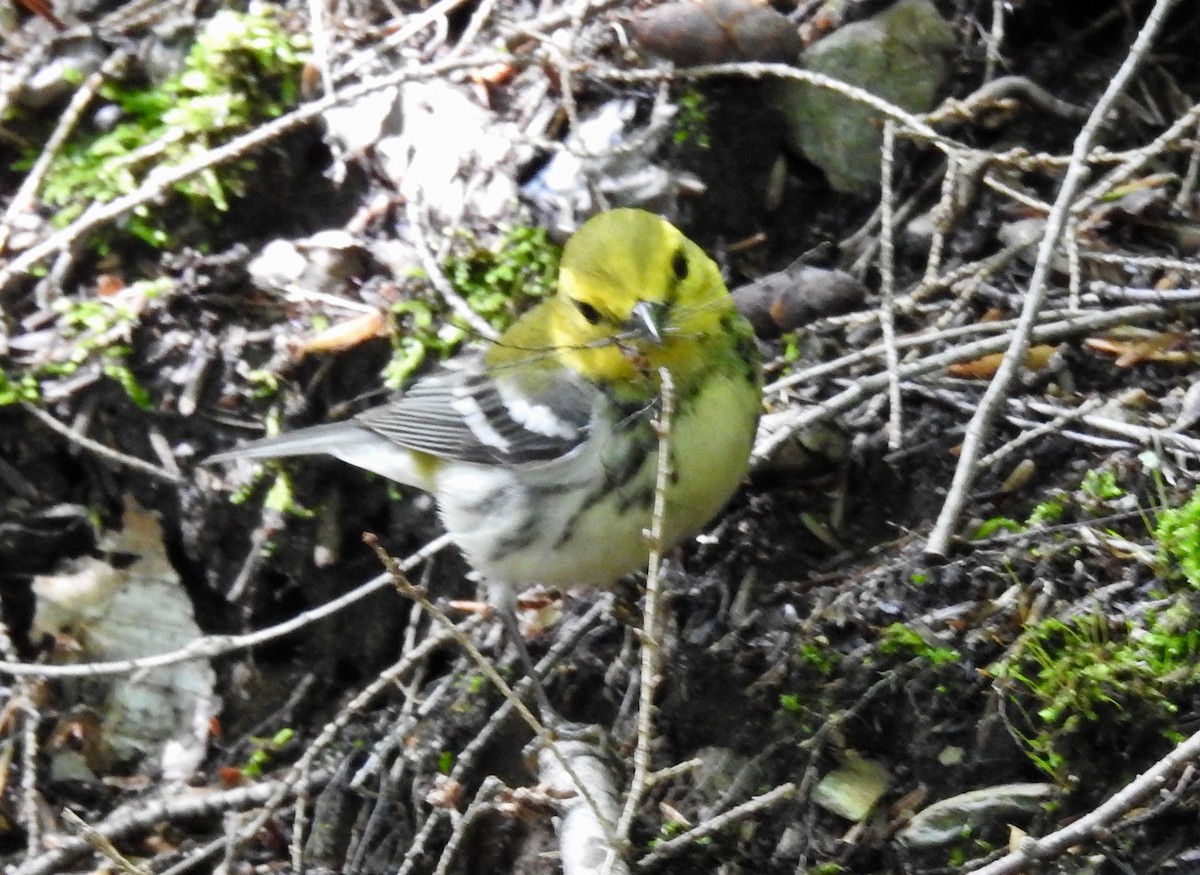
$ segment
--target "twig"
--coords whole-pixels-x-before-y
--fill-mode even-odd
[[[470,640],[428,597],[421,588],[414,586],[407,578],[401,565],[384,549],[375,535],[369,532],[363,534],[363,540],[376,554],[385,568],[392,584],[402,596],[416,602],[440,625],[475,663],[478,668],[504,697],[512,702],[518,713],[534,733],[548,743],[553,737],[549,731],[516,694],[512,688],[499,674],[491,663]]]
[[[923,119],[868,91],[822,74],[778,63],[740,62],[734,63],[703,65],[666,70],[660,69],[626,70],[610,69],[585,71],[598,78],[612,81],[633,82],[695,80],[740,76],[751,79],[774,78],[796,81],[835,92],[849,99],[866,105],[878,111],[883,117],[891,119],[913,136],[931,143],[947,153],[964,149],[963,145],[938,132]]]
[[[1068,292],[1067,305],[1069,309],[1079,309],[1081,305],[1080,297],[1081,293],[1082,278],[1079,238],[1079,222],[1076,215],[1072,214],[1067,217],[1061,236],[1068,261]]]
[[[1079,418],[1087,425],[1096,429],[1121,436],[1142,444],[1159,444],[1165,447],[1179,450],[1195,456],[1200,456],[1200,439],[1187,436],[1170,429],[1160,429],[1128,423],[1098,414],[1085,413]],[[1064,411],[1060,407],[1042,402],[1030,401],[1023,405],[1036,412],[1049,415],[1062,415]]]
[[[1200,288],[1167,289],[1163,290],[1148,288],[1128,288],[1100,282],[1096,282],[1089,285],[1095,300],[1108,301],[1120,301],[1130,303],[1152,303],[1167,307],[1200,303]],[[1091,296],[1085,295],[1082,299],[1082,303],[1094,303],[1087,299]]]
[[[911,296],[901,298],[899,303],[902,307],[910,300],[922,300],[938,290],[945,288],[954,289],[961,283],[977,282],[1010,263],[1014,257],[1032,247],[1032,242],[1017,242],[977,261],[962,265],[943,276],[935,279],[918,287]]]
[[[246,649],[277,639],[333,614],[392,583],[392,578],[387,574],[381,574],[351,591],[316,608],[300,613],[286,621],[254,632],[240,635],[213,635],[201,637],[174,651],[135,659],[67,665],[46,665],[9,661],[0,662],[0,672],[12,675],[47,678],[82,677],[132,673],[141,670],[160,667],[194,659],[209,659]],[[407,570],[424,561],[451,543],[448,535],[442,535],[402,561],[399,566]]]
[[[408,17],[393,31],[388,33],[386,37],[351,59],[338,70],[338,80],[341,82],[361,79],[356,74],[366,66],[375,62],[387,51],[402,46],[423,29],[440,22],[444,23],[449,15],[459,7],[467,4],[468,0],[440,0],[432,6]]]
[[[430,601],[424,591],[409,582],[401,565],[383,549],[376,536],[368,532],[363,535],[364,542],[374,550],[387,571],[386,576],[402,595],[417,602],[437,624],[441,626],[465,652],[489,681],[513,707],[543,745],[549,748],[567,774],[574,780],[576,790],[590,806],[613,845],[613,825],[607,821],[591,794],[587,785],[583,783],[558,749],[553,732],[538,719],[515,691],[500,675],[492,664],[449,618]]]
[[[827,419],[852,408],[886,387],[890,376],[885,373],[859,378],[847,389],[811,408],[803,410],[791,410],[763,421],[752,457],[752,465],[760,464],[793,435],[809,425]],[[1057,340],[1086,331],[1163,315],[1160,309],[1143,305],[1132,305],[1122,308],[1085,314],[1075,318],[1067,318],[1035,327],[1029,339],[1034,342]],[[915,362],[901,364],[898,369],[899,378],[906,380],[958,363],[1003,350],[1012,341],[1006,336],[983,339],[951,348]]]
[[[947,229],[957,209],[957,192],[961,161],[957,153],[951,153],[947,158],[938,201],[932,215],[933,232],[927,257],[925,271],[921,282],[912,297],[917,300],[924,294],[926,289],[934,287],[941,264],[942,254],[944,249]]]
[[[494,810],[494,800],[505,787],[504,782],[493,775],[487,775],[465,810],[460,816],[452,810],[447,813],[454,819],[453,828],[443,847],[443,851],[435,869],[433,875],[446,875],[453,863],[459,846],[467,834],[470,827],[478,818]],[[405,869],[415,857],[410,850],[405,856]]]
[[[1083,261],[1124,266],[1137,267],[1160,271],[1172,271],[1192,275],[1200,274],[1200,263],[1194,260],[1171,258],[1163,256],[1136,256],[1123,253],[1109,252],[1081,252],[1080,257]],[[1172,293],[1180,290],[1167,290]]]
[[[90,438],[60,422],[47,412],[29,402],[23,402],[22,407],[49,429],[63,436],[81,448],[117,465],[129,468],[170,484],[176,485],[182,482],[182,477],[137,458],[113,449]]]
[[[354,718],[376,697],[389,689],[431,654],[449,643],[451,635],[436,629],[415,648],[382,672],[369,684],[342,707],[334,719],[325,725],[283,777],[274,782],[275,790],[259,807],[263,810],[233,833],[228,839],[234,843],[248,841],[272,818],[294,788],[305,789],[304,779],[320,755],[339,737]],[[226,847],[227,841],[222,839],[194,851],[189,857],[192,865],[196,865]],[[468,631],[481,621],[472,616],[462,623],[463,630]]]
[[[648,542],[650,547],[643,623],[640,692],[637,726],[637,741],[633,756],[634,770],[629,789],[617,826],[617,839],[622,842],[628,839],[637,812],[651,784],[651,773],[655,701],[662,665],[662,646],[660,625],[662,606],[661,578],[663,545],[662,535],[666,509],[666,493],[671,475],[671,433],[675,402],[674,381],[668,369],[659,368],[661,407],[655,425],[658,438],[658,455],[653,508]]]
[[[494,327],[476,313],[467,302],[453,287],[443,272],[441,266],[433,256],[432,249],[425,231],[426,221],[415,199],[409,199],[405,206],[407,219],[414,238],[415,248],[419,259],[429,281],[454,313],[468,324],[481,337],[488,340],[497,340],[498,334]]]
[[[448,780],[462,784],[468,783],[479,760],[494,741],[495,736],[507,720],[514,706],[513,701],[506,699],[489,720],[487,724],[455,757],[455,765]],[[583,616],[566,628],[537,667],[539,675],[544,675],[578,644],[579,640],[599,618],[609,612],[610,606],[601,598]],[[434,808],[414,836],[404,863],[396,875],[409,875],[418,863],[421,852],[436,827],[453,814],[446,809]],[[532,676],[523,679],[516,689],[521,698],[533,682]],[[462,816],[470,817],[470,807]]]
[[[984,185],[1036,213],[1050,213],[1051,205],[1042,201],[1028,192],[1017,188],[1002,179],[997,177],[995,173],[989,172],[984,175],[983,180]]]
[[[1091,185],[1080,197],[1071,209],[1077,214],[1086,211],[1115,187],[1125,182],[1168,147],[1183,139],[1200,121],[1200,103],[1197,103],[1175,121],[1161,134],[1150,143],[1123,156],[1117,167]],[[1157,4],[1146,24],[1147,28],[1157,15],[1159,8]],[[1159,4],[1165,3],[1170,7],[1176,0],[1158,0]]]
[[[21,762],[22,770],[20,815],[28,831],[26,839],[27,854],[31,857],[41,849],[43,834],[40,816],[38,781],[41,748],[39,743],[38,728],[42,716],[36,704],[35,691],[28,679],[20,678],[16,686],[20,694],[21,716]]]
[[[1004,41],[1005,31],[1005,15],[1008,5],[1004,0],[992,0],[992,13],[991,30],[987,38],[985,70],[982,78],[985,83],[992,83],[1002,59],[1001,50]]]
[[[118,851],[109,839],[94,828],[73,811],[65,808],[62,812],[62,820],[76,828],[91,847],[116,866],[121,871],[130,875],[149,875],[148,870],[134,864]]]
[[[596,752],[594,746],[581,740],[572,740],[559,745],[563,758],[585,781],[600,808],[598,812],[579,799],[569,796],[562,800],[556,829],[563,875],[629,875],[629,869],[603,825],[603,821],[613,822],[619,815],[618,792],[608,765]],[[539,773],[543,782],[556,795],[568,794],[572,788],[567,774],[559,768],[560,763],[547,749],[538,753]]]
[[[956,118],[968,118],[976,114],[979,109],[993,105],[1010,94],[1017,94],[1039,108],[1065,119],[1086,119],[1088,110],[1058,98],[1027,77],[1016,75],[1008,75],[989,81],[966,98],[948,100],[925,117],[932,125]],[[1002,23],[1004,15],[997,15],[996,20]],[[985,73],[983,78],[990,79],[989,75]]]
[[[312,46],[312,62],[316,67],[320,76],[323,96],[329,96],[335,91],[330,67],[330,46],[329,29],[326,24],[325,17],[325,4],[317,0],[308,0],[308,15]]]
[[[881,181],[880,218],[881,230],[879,242],[880,300],[879,316],[887,370],[889,411],[887,443],[889,450],[896,451],[902,444],[903,419],[902,400],[898,374],[899,356],[895,341],[894,308],[895,304],[894,239],[894,189],[895,123],[890,119],[884,122],[881,155]]]
[[[1051,260],[1061,232],[1067,221],[1072,204],[1086,174],[1088,153],[1112,106],[1149,50],[1167,14],[1178,0],[1156,0],[1155,5],[1121,67],[1097,102],[1075,141],[1072,158],[1046,224],[1033,273],[1014,335],[999,368],[980,401],[979,408],[968,425],[951,485],[925,549],[930,555],[945,555],[976,474],[977,461],[993,421],[1030,344],[1038,313],[1046,297]]]
[[[1170,776],[1200,756],[1200,731],[1181,743],[1164,757],[1097,808],[1063,828],[1040,839],[1025,838],[1016,850],[981,868],[974,870],[974,875],[1015,875],[1026,870],[1034,861],[1052,857],[1081,842],[1093,837],[1148,796],[1164,787]]]
[[[1176,210],[1182,213],[1190,209],[1200,176],[1200,122],[1197,121],[1193,135],[1194,142],[1189,157],[1188,164],[1175,199],[1173,205]]]
[[[482,0],[473,11],[470,19],[460,35],[457,44],[449,53],[448,57],[452,58],[461,54],[472,45],[484,25],[494,12],[497,0]]]
[[[87,106],[105,80],[122,66],[129,59],[129,50],[118,49],[94,72],[83,81],[60,116],[54,130],[41,149],[35,162],[30,168],[18,189],[13,195],[0,221],[0,252],[5,251],[15,221],[20,214],[33,210],[35,196],[47,172],[63,146],[74,130]]]
[[[4,710],[19,715],[21,738],[21,797],[18,809],[20,823],[26,832],[26,855],[30,858],[41,849],[42,837],[38,787],[40,748],[37,731],[41,721],[41,716],[36,704],[38,698],[32,683],[26,678],[17,678]],[[7,623],[0,617],[0,652],[6,660],[14,661],[19,658],[12,640]]]
[[[768,791],[705,821],[705,822],[672,838],[658,843],[654,851],[641,857],[637,862],[639,869],[648,868],[669,858],[679,851],[691,845],[698,840],[718,833],[735,823],[742,821],[761,811],[791,799],[797,792],[797,785],[790,782],[778,786]]]
[[[0,296],[16,278],[25,276],[32,268],[46,259],[69,249],[76,241],[109,223],[120,219],[137,208],[160,197],[177,184],[214,166],[242,157],[319,118],[329,109],[345,104],[378,90],[405,82],[443,77],[450,73],[512,59],[500,53],[491,52],[449,62],[410,66],[300,107],[175,167],[158,169],[134,191],[103,204],[95,204],[65,228],[26,250],[0,268]]]
[[[1079,420],[1086,414],[1102,406],[1103,400],[1096,398],[1087,400],[1077,408],[1063,411],[1052,420],[1036,428],[1023,431],[1017,437],[980,459],[979,464],[980,469],[992,467],[1022,447],[1041,439],[1044,435],[1060,432],[1067,423]]]
[[[128,806],[117,809],[93,827],[97,833],[111,841],[151,830],[160,823],[214,816],[230,810],[243,809],[260,805],[276,792],[279,782],[269,781],[258,784],[226,791],[185,796],[176,795],[169,799],[161,799],[150,802],[139,801],[136,808]],[[88,850],[90,844],[84,837],[58,837],[52,850],[28,859],[11,871],[13,875],[51,875],[64,871],[69,862]],[[328,778],[328,773],[316,770],[303,778],[302,785],[309,788],[321,787]]]

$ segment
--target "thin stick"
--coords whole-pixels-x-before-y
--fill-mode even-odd
[[[787,412],[761,427],[752,456],[752,466],[761,464],[781,445],[802,429],[853,408],[886,387],[890,375],[883,373],[859,378],[847,389],[811,408]],[[1034,329],[1030,338],[1035,342],[1056,340],[1086,331],[1163,315],[1163,311],[1156,308],[1143,309],[1139,304],[1126,307],[1089,313],[1044,324]],[[914,362],[901,364],[898,371],[900,378],[904,380],[923,375],[958,362],[969,361],[984,355],[1001,351],[1010,343],[1007,336],[987,338],[956,346]]]
[[[26,857],[33,857],[42,847],[42,826],[40,814],[40,796],[38,789],[39,765],[41,761],[38,728],[41,722],[41,715],[37,707],[38,695],[33,683],[28,678],[16,678],[6,708],[19,714],[21,737],[21,797],[18,809],[20,821],[26,832]],[[0,652],[6,659],[16,660],[18,656],[6,623],[0,618]]]
[[[174,485],[182,482],[182,477],[136,457],[115,450],[88,437],[64,424],[47,412],[29,402],[23,402],[22,407],[49,429],[66,438],[74,444],[109,462],[138,471],[154,478]]]
[[[902,399],[898,374],[899,356],[895,341],[894,307],[895,303],[894,242],[895,227],[894,214],[894,188],[895,122],[889,119],[884,122],[881,158],[881,205],[879,250],[880,290],[881,297],[879,314],[888,378],[889,413],[887,442],[889,450],[894,451],[900,448],[902,440],[903,420]]]
[[[333,614],[392,583],[391,575],[382,574],[339,597],[273,626],[243,635],[213,635],[201,637],[174,651],[135,659],[67,665],[44,665],[10,661],[0,662],[0,673],[46,678],[85,677],[131,673],[145,669],[156,668],[195,659],[208,659],[247,649],[279,638]],[[442,535],[402,561],[400,567],[407,570],[432,556],[451,543],[448,535]]]
[[[1103,405],[1103,401],[1098,398],[1090,398],[1077,408],[1063,411],[1052,420],[1039,427],[1022,431],[1017,437],[980,459],[979,465],[981,469],[991,468],[1019,449],[1042,438],[1046,435],[1060,432],[1067,423],[1078,420]]]
[[[637,744],[633,755],[634,771],[630,788],[617,827],[618,840],[628,839],[636,813],[651,784],[654,703],[661,671],[662,651],[660,616],[662,607],[661,580],[663,543],[662,536],[666,508],[665,496],[671,473],[671,455],[670,438],[675,401],[674,379],[666,368],[659,368],[662,407],[655,423],[658,436],[658,459],[651,527],[648,537],[650,548],[643,627],[639,707],[637,723]]]
[[[374,551],[387,571],[387,576],[400,594],[417,602],[440,627],[444,628],[476,665],[488,680],[514,708],[542,744],[548,748],[574,783],[576,789],[592,809],[611,845],[615,846],[613,826],[604,816],[588,789],[556,746],[554,733],[544,725],[463,632],[431,601],[421,588],[414,586],[408,580],[401,565],[383,549],[375,535],[368,532],[363,535],[364,542]]]
[[[947,158],[938,203],[933,214],[933,231],[923,279],[918,287],[913,293],[913,297],[919,299],[925,291],[936,284],[941,265],[947,229],[956,210],[958,180],[961,163],[957,153],[951,153]]]
[[[1110,110],[1150,48],[1166,16],[1178,0],[1156,0],[1155,5],[1122,65],[1096,104],[1075,141],[1071,160],[1049,216],[1021,314],[1010,345],[995,376],[989,384],[966,431],[954,477],[925,549],[930,555],[945,555],[977,472],[977,462],[993,421],[1025,356],[1039,312],[1046,297],[1052,257],[1076,196],[1088,171],[1087,156]]]
[[[127,875],[149,875],[149,870],[134,864],[127,858],[119,852],[110,840],[85,821],[71,809],[63,809],[62,814],[62,819],[77,829],[90,846]]]
[[[129,50],[119,48],[94,72],[86,78],[73,95],[71,101],[60,116],[54,131],[42,147],[37,158],[11,199],[0,221],[0,251],[5,250],[15,221],[19,215],[35,210],[34,200],[44,178],[61,149],[74,130],[88,105],[106,79],[121,67],[129,59]]]
[[[134,191],[105,203],[95,204],[69,225],[18,255],[0,269],[0,294],[15,280],[26,275],[32,268],[48,258],[70,249],[74,242],[111,222],[119,220],[137,208],[161,196],[177,184],[210,168],[238,158],[264,147],[291,131],[316,121],[333,107],[343,105],[375,91],[405,82],[443,77],[454,71],[475,68],[512,59],[498,51],[447,62],[407,67],[388,75],[369,80],[331,96],[305,104],[292,112],[257,127],[247,133],[175,167],[156,170]]]
[[[639,859],[637,864],[639,869],[645,869],[672,856],[680,850],[692,845],[697,840],[717,834],[734,823],[744,820],[761,811],[786,801],[794,797],[798,789],[796,784],[790,782],[778,786],[722,813],[673,838],[660,842],[655,846],[655,850]]]
[[[378,539],[373,533],[368,532],[363,535],[363,542],[374,551],[386,570],[391,582],[401,595],[418,603],[453,639],[476,664],[479,669],[506,699],[512,701],[517,712],[537,736],[548,743],[553,737],[548,728],[539,720],[464,633],[432,602],[421,588],[413,585],[408,579],[401,565],[383,548]]]
[[[992,0],[992,14],[991,31],[987,39],[985,70],[983,76],[983,82],[988,83],[994,79],[1002,59],[1001,50],[1005,34],[1005,12],[1008,5],[1004,0]]]
[[[498,334],[494,327],[476,313],[462,296],[455,290],[442,270],[439,260],[435,260],[431,246],[425,232],[426,218],[415,199],[410,198],[406,204],[406,217],[414,237],[415,248],[419,259],[429,281],[438,293],[457,316],[462,319],[481,337],[488,340],[497,340]]]
[[[1027,870],[1035,860],[1044,859],[1063,853],[1067,849],[1094,836],[1106,828],[1152,793],[1164,787],[1169,777],[1200,756],[1200,731],[1181,743],[1164,757],[1097,808],[1063,828],[1040,839],[1026,838],[1015,851],[975,871],[974,875],[1013,875]]]
[[[198,795],[180,796],[153,801],[139,800],[136,805],[119,808],[93,826],[97,833],[113,840],[151,830],[160,823],[211,817],[226,811],[258,806],[275,793],[279,782],[266,781],[255,785]],[[13,875],[51,875],[65,871],[67,864],[91,847],[85,837],[57,837],[55,848],[28,859],[11,871]],[[317,769],[303,776],[299,784],[309,788],[321,787],[328,779],[329,772]]]

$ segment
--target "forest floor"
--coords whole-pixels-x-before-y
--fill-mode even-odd
[[[1200,275],[1200,9],[1184,2],[937,2],[953,36],[938,108],[921,116],[890,108],[884,183],[847,192],[791,148],[776,89],[797,70],[745,45],[733,1],[668,6],[669,43],[691,47],[675,68],[647,59],[660,40],[617,3],[288,4],[236,15],[174,2],[24,11],[0,51],[6,170],[0,171],[0,645],[0,861],[22,875],[129,866],[143,872],[598,872],[565,814],[590,808],[554,757],[572,763],[609,817],[591,824],[627,871],[754,873],[1024,872],[1171,873],[1200,872],[1200,622],[1199,419]],[[666,557],[654,709],[642,704],[645,576],[607,592],[533,593],[520,611],[551,702],[584,733],[548,749],[463,646],[468,641],[509,681],[523,674],[456,551],[443,547],[432,500],[327,459],[206,468],[203,459],[278,424],[287,429],[348,416],[493,325],[502,325],[552,286],[556,244],[602,205],[638,205],[664,213],[719,261],[741,306],[754,308],[767,372],[764,422],[749,479],[708,531]],[[388,575],[364,532],[400,561],[457,631],[441,626]],[[805,44],[850,25],[810,2],[785,11]],[[643,780],[636,755],[665,773]]]

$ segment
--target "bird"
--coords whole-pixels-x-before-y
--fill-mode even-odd
[[[646,567],[660,443],[656,422],[662,408],[662,368],[670,373],[675,408],[665,439],[669,464],[660,547],[666,550],[699,531],[719,513],[746,475],[762,403],[762,369],[753,329],[737,311],[716,263],[670,222],[648,211],[621,207],[592,216],[568,239],[561,257],[556,292],[517,319],[497,340],[449,358],[390,400],[344,421],[314,426],[255,441],[208,457],[206,464],[322,453],[434,496],[442,524],[474,570],[484,578],[495,601],[510,604],[515,592],[537,584],[558,589],[607,585]]]

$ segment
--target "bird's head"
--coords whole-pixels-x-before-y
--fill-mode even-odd
[[[608,381],[634,381],[665,366],[681,380],[693,369],[704,365],[703,339],[722,329],[721,322],[734,306],[716,264],[699,247],[668,222],[651,213],[634,209],[617,209],[597,215],[585,223],[568,242],[563,254],[551,328],[551,341],[562,361],[590,378]]]

